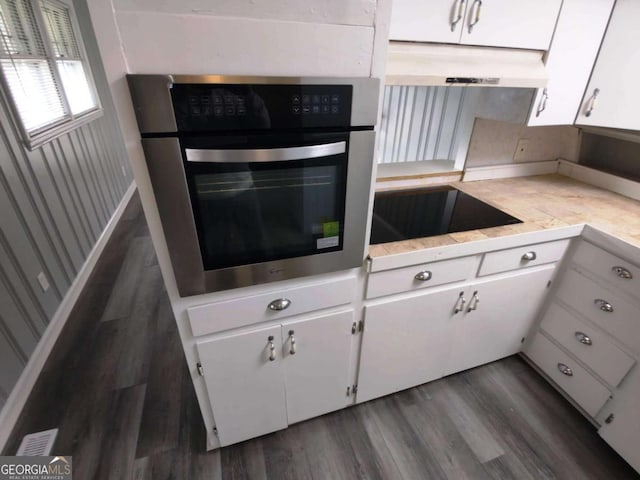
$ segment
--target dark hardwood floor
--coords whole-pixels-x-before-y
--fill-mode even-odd
[[[206,452],[204,429],[169,304],[137,195],[128,207],[63,332],[3,453],[14,454],[24,434],[56,427],[60,429],[53,453],[73,456],[74,478],[155,480],[174,479],[441,479],[636,479],[640,478],[597,434],[593,427],[519,357],[513,357],[396,394],[291,426],[285,430],[213,452]]]

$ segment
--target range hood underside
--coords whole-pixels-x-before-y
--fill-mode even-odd
[[[386,85],[433,85],[438,86],[469,85],[503,87],[539,88],[546,86],[548,78],[543,60],[544,52],[533,50],[523,50],[441,44],[402,42],[391,41],[388,48]]]

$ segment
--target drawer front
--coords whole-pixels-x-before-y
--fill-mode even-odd
[[[636,352],[640,350],[640,308],[630,303],[572,269],[569,269],[565,274],[556,293],[557,297],[575,310]]]
[[[569,244],[570,239],[513,248],[505,250],[488,253],[484,256],[478,275],[481,276],[494,274],[549,263],[557,262],[562,258]]]
[[[617,290],[620,290],[636,297],[640,297],[640,268],[614,255],[587,242],[581,241],[573,257],[573,261],[583,268],[599,276],[605,280]]]
[[[330,307],[351,303],[355,296],[357,282],[355,276],[344,279],[318,284],[272,292],[193,307],[187,310],[190,325],[194,336],[199,336],[218,332],[266,321],[275,320]],[[285,299],[289,301],[288,307],[281,310],[273,310],[269,308],[270,303]]]
[[[369,274],[366,297],[367,299],[434,286],[466,280],[471,274],[476,257],[471,256],[419,265]]]
[[[537,334],[532,343],[526,348],[525,353],[530,359],[593,418],[610,397],[610,391],[584,369],[578,365],[575,360],[556,346],[543,335]],[[570,376],[559,371],[564,365],[570,369]]]
[[[613,344],[608,336],[595,328],[584,323],[557,304],[552,304],[546,314],[541,324],[541,328],[572,354],[584,363],[611,386],[616,387],[635,363],[635,360]]]

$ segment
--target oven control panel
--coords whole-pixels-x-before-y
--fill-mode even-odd
[[[177,84],[172,86],[171,93],[178,131],[215,131],[273,129],[285,129],[335,127],[341,128],[350,126],[352,90],[352,85],[242,85],[220,84]]]

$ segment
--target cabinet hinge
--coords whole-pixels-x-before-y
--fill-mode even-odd
[[[199,361],[197,364],[197,369],[198,373],[200,376],[204,376],[204,370],[202,365]]]
[[[358,323],[358,332],[362,332],[364,329],[364,322],[365,321],[361,320]]]
[[[352,387],[352,392],[354,395],[357,394],[358,389],[358,385],[356,384],[355,383]]]

